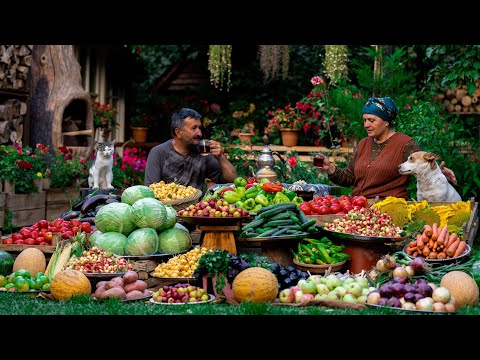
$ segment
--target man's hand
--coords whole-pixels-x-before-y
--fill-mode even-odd
[[[454,173],[451,169],[445,167],[445,163],[446,162],[442,161],[439,166],[440,166],[440,169],[442,172],[446,177],[448,181],[455,185],[459,184],[458,183]]]
[[[210,140],[210,151],[211,153],[215,158],[219,159],[222,154],[222,147],[220,143],[216,141],[212,140]]]

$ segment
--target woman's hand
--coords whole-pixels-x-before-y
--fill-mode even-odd
[[[329,175],[333,174],[335,171],[335,165],[329,161],[329,157],[324,155],[324,154],[321,153],[317,156],[322,157],[323,157],[323,167],[317,167],[317,169],[326,171]]]
[[[442,172],[446,177],[448,181],[455,185],[459,184],[458,183],[454,173],[451,169],[445,167],[445,163],[446,162],[442,161],[439,166]]]

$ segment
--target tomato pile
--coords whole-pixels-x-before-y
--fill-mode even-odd
[[[339,214],[347,214],[351,210],[360,210],[361,208],[368,207],[368,200],[363,196],[355,196],[351,197],[344,195],[337,197],[330,195],[323,197],[316,197],[308,202],[304,202],[300,205],[300,209],[307,215],[316,215]]]
[[[76,235],[80,229],[86,233],[90,233],[92,230],[90,222],[82,222],[79,220],[74,219],[70,220],[65,220],[60,218],[53,221],[41,220],[29,227],[23,227],[17,232],[12,234],[12,236],[3,240],[1,244],[12,244],[35,245],[52,245],[52,233],[57,232],[62,233],[62,238],[67,239]]]

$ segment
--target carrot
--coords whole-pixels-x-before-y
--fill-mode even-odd
[[[417,257],[418,256],[418,252],[416,250],[412,255],[413,257]]]
[[[439,252],[437,255],[437,259],[445,259],[446,257],[446,256],[445,252]]]
[[[411,254],[415,251],[413,249],[417,250],[416,249],[418,248],[414,247],[407,247],[405,250],[406,254],[409,255],[413,255]]]
[[[448,230],[448,226],[446,224],[441,230],[438,235],[438,236],[437,240],[439,244],[443,244],[446,243],[446,240],[449,240],[445,238]]]
[[[418,233],[416,243],[417,243],[417,247],[420,251],[421,250],[424,248],[424,244],[422,239],[422,235]]]
[[[437,222],[436,224],[435,222],[432,226],[432,235],[431,237],[434,241],[438,239],[439,231]]]
[[[452,257],[455,253],[459,245],[461,240],[459,239],[457,239],[449,246],[446,252],[447,256]]]
[[[430,239],[424,232],[422,235],[422,241],[425,243],[423,244],[427,244]]]
[[[428,257],[428,255],[429,255],[431,251],[430,250],[427,246],[425,246],[422,253],[424,255],[422,256]]]
[[[408,246],[411,247],[416,246],[417,245],[417,241],[415,240],[414,240],[410,242]]]
[[[431,226],[427,224],[425,225],[424,226],[424,234],[428,236],[429,237],[433,236],[432,235],[432,226]]]
[[[427,245],[432,251],[434,244],[434,240],[430,238],[427,244]]]
[[[436,259],[438,254],[436,253],[438,252],[433,251],[429,253],[428,258],[432,259]]]
[[[455,233],[451,233],[453,234],[450,234],[447,241],[446,242],[445,247],[448,249],[449,246],[453,244],[453,242],[457,240],[458,239],[458,235]]]
[[[461,255],[464,251],[466,248],[466,241],[460,241],[460,243],[457,248],[453,256],[453,257],[457,257]]]
[[[434,241],[433,248],[433,250],[437,250],[439,246],[437,241]]]

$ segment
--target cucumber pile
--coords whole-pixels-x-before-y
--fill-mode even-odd
[[[305,214],[293,203],[281,203],[264,207],[258,211],[257,216],[249,223],[242,227],[241,238],[259,238],[277,236],[302,236],[317,232],[319,230],[315,226],[316,220],[307,218]]]

